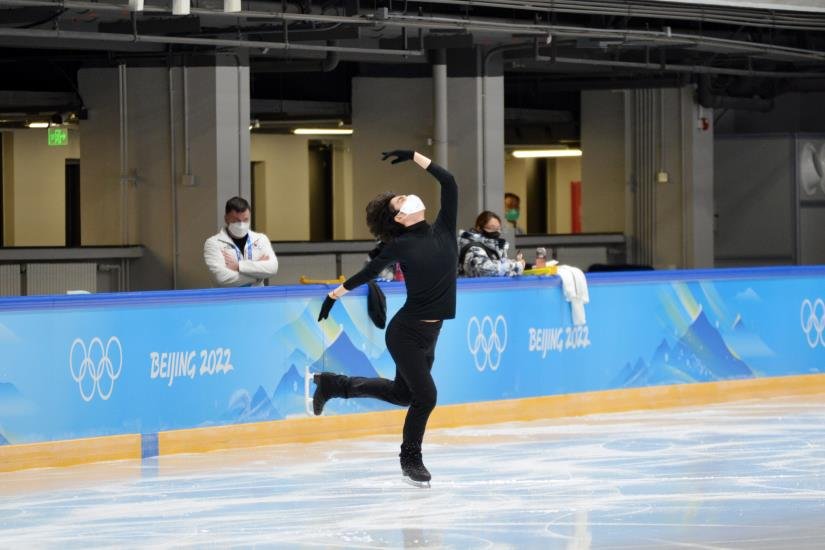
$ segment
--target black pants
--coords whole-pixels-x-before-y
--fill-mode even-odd
[[[428,322],[400,318],[396,316],[391,321],[386,331],[385,339],[387,347],[396,365],[395,379],[353,377],[348,380],[347,397],[371,397],[401,406],[409,406],[404,425],[402,449],[419,450],[422,442],[428,419],[437,402],[437,390],[430,372],[434,361],[434,352],[443,321]]]

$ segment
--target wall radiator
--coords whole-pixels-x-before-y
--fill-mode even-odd
[[[85,291],[93,293],[97,291],[97,263],[50,263],[48,264],[27,264],[26,275],[26,289],[28,295],[58,294],[64,294],[69,291]]]
[[[21,293],[21,289],[20,264],[9,264],[7,265],[0,265],[0,296],[19,296]]]

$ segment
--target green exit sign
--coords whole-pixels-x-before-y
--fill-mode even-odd
[[[68,145],[68,130],[63,128],[55,127],[50,127],[48,130],[48,146],[64,146]]]

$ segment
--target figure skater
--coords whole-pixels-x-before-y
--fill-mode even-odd
[[[405,303],[388,324],[385,337],[386,345],[396,365],[395,379],[352,377],[325,372],[313,375],[316,387],[313,397],[314,414],[320,415],[327,400],[334,398],[370,397],[408,408],[404,424],[400,456],[402,473],[406,481],[416,486],[429,487],[431,475],[423,463],[421,446],[428,419],[436,404],[437,392],[431,373],[436,345],[443,321],[455,317],[457,260],[456,225],[458,192],[454,177],[446,170],[419,153],[407,149],[383,153],[382,160],[392,159],[392,164],[412,160],[438,180],[441,186],[441,208],[434,223],[430,225],[425,219],[425,205],[418,196],[384,192],[373,199],[365,209],[368,228],[380,241],[373,259],[361,270],[327,295],[317,320],[326,320],[335,301],[351,290],[373,279],[385,266],[398,261],[403,272],[407,295]]]

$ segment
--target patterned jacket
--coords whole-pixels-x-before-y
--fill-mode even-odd
[[[462,232],[459,238],[459,276],[468,277],[482,277],[513,276],[522,274],[524,269],[521,263],[506,257],[509,244],[503,239],[489,239],[474,229]]]

